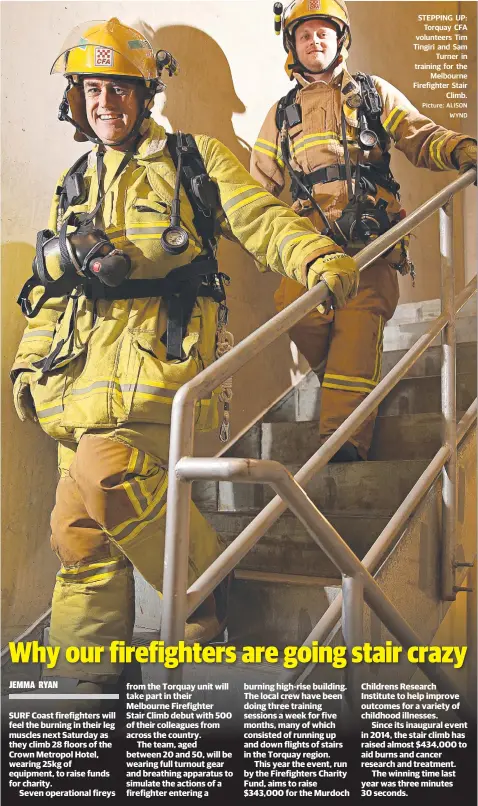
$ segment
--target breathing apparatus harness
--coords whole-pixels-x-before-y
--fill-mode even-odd
[[[72,214],[63,222],[58,237],[50,229],[38,232],[36,251],[32,266],[33,275],[24,285],[17,300],[26,318],[34,318],[49,298],[70,295],[76,304],[81,293],[91,300],[105,299],[110,300],[155,297],[162,297],[167,302],[168,310],[167,328],[161,339],[166,346],[168,360],[184,361],[182,344],[197,296],[210,297],[220,304],[219,321],[224,327],[227,322],[224,285],[229,283],[229,278],[218,271],[214,233],[216,208],[218,203],[216,186],[207,174],[202,158],[192,135],[179,132],[167,135],[168,147],[177,171],[170,226],[163,233],[162,246],[170,254],[180,254],[188,247],[189,235],[180,223],[180,188],[182,184],[193,209],[195,226],[203,246],[202,254],[189,263],[171,270],[166,277],[159,279],[128,280],[132,263],[127,253],[116,249],[106,233],[94,226],[93,221],[107,193],[133,157],[133,151],[125,154],[108,188],[100,197],[92,213]],[[67,173],[62,185],[57,188],[60,215],[65,213],[69,206],[85,202],[87,198],[84,177],[90,152],[81,157]],[[43,372],[53,369],[60,349],[73,333],[75,316],[72,317],[71,331],[51,355],[41,362]],[[46,257],[51,254],[57,255],[62,273],[56,280],[46,269]],[[33,308],[29,299],[32,288],[44,286],[44,293]],[[97,170],[99,187],[103,170],[103,151],[97,153]],[[68,227],[77,227],[73,233],[68,233]]]
[[[329,165],[309,173],[297,170],[292,166],[288,130],[302,121],[302,109],[295,99],[300,88],[299,83],[279,101],[276,114],[276,125],[280,133],[281,154],[291,179],[291,192],[293,200],[307,199],[319,214],[324,224],[323,234],[332,238],[343,247],[372,241],[391,228],[393,224],[386,211],[387,202],[383,199],[375,203],[373,198],[377,193],[377,186],[382,187],[399,199],[399,187],[390,170],[390,156],[386,150],[387,135],[380,121],[382,106],[381,99],[370,76],[362,73],[356,73],[353,78],[359,83],[361,93],[351,97],[357,105],[359,126],[358,143],[361,153],[356,165],[352,165],[348,146],[345,116],[343,110],[341,116],[341,129],[344,152],[344,164]],[[313,185],[322,184],[343,179],[347,182],[348,202],[339,219],[331,224],[313,195]],[[375,163],[363,163],[360,158],[365,151],[369,151],[378,144],[382,149],[382,159]],[[352,177],[355,181],[355,193],[352,184]]]

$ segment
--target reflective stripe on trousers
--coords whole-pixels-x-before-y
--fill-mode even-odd
[[[361,274],[358,294],[343,309],[323,315],[315,309],[290,330],[289,336],[321,379],[321,404],[318,445],[324,441],[338,428],[380,381],[383,344],[383,330],[385,322],[393,316],[399,297],[397,273],[385,260],[378,260]],[[281,310],[305,293],[305,289],[296,282],[283,278],[275,297],[277,308]],[[366,458],[371,443],[376,415],[375,411],[360,427],[350,440],[358,449],[362,457]]]
[[[51,520],[52,532],[51,543],[62,564],[57,575],[52,603],[50,643],[64,649],[68,646],[106,646],[100,664],[70,664],[65,661],[63,651],[57,665],[48,674],[112,683],[121,672],[121,665],[110,663],[108,649],[111,640],[122,640],[131,643],[134,620],[134,597],[133,564],[159,594],[163,575],[167,473],[163,466],[147,454],[118,440],[85,433],[80,440],[68,473],[60,478]],[[193,504],[191,510],[191,536],[189,562],[189,585],[216,559],[223,547],[216,534]]]

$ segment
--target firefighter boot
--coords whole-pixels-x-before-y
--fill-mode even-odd
[[[221,637],[227,625],[228,607],[230,588],[233,577],[232,571],[198,607],[187,619],[185,627],[185,642],[188,646],[194,643],[207,644]]]
[[[344,462],[348,462],[363,461],[364,459],[360,454],[356,446],[351,442],[346,441],[332,457],[329,461],[333,463]]]
[[[76,694],[93,694],[100,695],[105,692],[105,687],[103,684],[90,681],[78,680],[78,681],[74,690]]]

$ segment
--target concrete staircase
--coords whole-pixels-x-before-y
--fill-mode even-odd
[[[329,464],[307,485],[308,494],[360,558],[364,556],[420,475],[441,444],[440,381],[440,346],[431,347],[381,404],[369,462]],[[331,562],[315,544],[292,513],[285,513],[239,565],[233,591],[229,639],[237,645],[248,643],[284,645],[301,643],[337,593],[340,576]],[[320,387],[315,375],[310,373],[225,453],[230,456],[279,460],[294,474],[317,449]],[[274,495],[270,488],[225,482],[206,482],[193,484],[193,498],[210,522],[227,541],[232,541]],[[395,317],[385,330],[384,375],[394,366],[437,314],[437,300],[422,304],[399,306]],[[476,305],[470,301],[460,314],[457,331],[457,406],[461,416],[476,396]],[[424,504],[416,516],[419,534],[428,529],[428,555],[438,552],[439,525],[425,527]],[[416,545],[411,547],[401,569],[393,562],[395,578],[388,579],[387,587],[393,592],[399,580],[410,579],[416,574],[408,566]],[[436,628],[438,595],[435,582],[438,575],[433,572],[430,624]],[[406,584],[407,594],[412,607],[405,607],[404,617],[415,606],[420,594]],[[436,515],[439,490],[436,484],[429,497],[433,498],[432,510]],[[465,452],[467,458],[474,447],[472,439]],[[413,519],[407,526],[410,534],[415,527]],[[422,568],[419,583],[423,588],[424,572]],[[460,479],[465,484],[462,468]]]

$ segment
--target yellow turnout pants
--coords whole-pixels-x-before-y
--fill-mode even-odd
[[[134,447],[114,438],[85,433],[76,445],[60,446],[60,478],[51,519],[52,534],[51,543],[61,562],[53,593],[50,644],[61,647],[59,662],[48,674],[102,682],[115,682],[122,669],[121,664],[110,663],[108,648],[112,640],[131,642],[134,620],[134,597],[133,564],[159,594],[162,584],[164,552],[166,499],[168,477],[165,468],[167,456],[163,462]],[[216,559],[223,547],[216,534],[193,504],[191,510],[191,540],[189,556],[189,585]],[[107,647],[99,664],[65,662],[64,651],[68,646]],[[166,446],[169,432],[164,426]]]
[[[394,313],[399,297],[397,272],[382,258],[361,273],[359,289],[357,297],[349,301],[344,309],[324,314],[314,310],[290,330],[289,336],[321,379],[321,407],[319,429],[320,444],[324,442],[346,419],[380,381],[384,324]],[[303,286],[287,278],[283,278],[275,296],[277,310],[281,310],[301,296],[306,290]],[[357,448],[362,457],[366,458],[371,444],[376,412],[367,418],[350,440]]]

